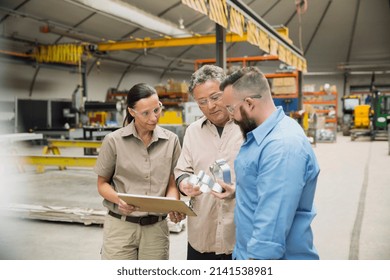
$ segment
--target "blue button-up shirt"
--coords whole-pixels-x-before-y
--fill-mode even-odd
[[[315,259],[319,258],[313,243],[313,235],[310,225],[316,213],[313,204],[319,168],[314,152],[303,130],[296,121],[285,115],[283,108],[279,107],[263,124],[247,134],[247,139],[243,144],[235,161],[236,185],[236,204],[235,213],[236,235],[236,243],[233,254],[234,259]]]

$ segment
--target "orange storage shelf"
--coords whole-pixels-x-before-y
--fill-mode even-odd
[[[317,109],[314,108],[317,113],[320,114],[327,114],[329,111],[334,110],[336,115],[334,117],[330,118],[326,118],[325,122],[330,123],[334,123],[336,129],[337,125],[337,111],[338,103],[337,99],[338,93],[334,91],[329,93],[328,93],[324,91],[317,91],[315,92],[303,92],[303,104],[322,105],[324,105],[320,107],[327,107],[330,109],[323,109],[325,108]],[[333,96],[333,98],[328,100],[322,100],[323,96]],[[310,96],[311,100],[305,100],[305,96],[308,97]]]

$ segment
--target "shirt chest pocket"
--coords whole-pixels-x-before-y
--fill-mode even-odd
[[[236,180],[241,182],[241,183],[245,182],[247,185],[249,181],[252,185],[256,183],[258,179],[258,175],[260,171],[260,167],[253,162],[246,160],[244,160],[240,159],[235,161]]]
[[[151,176],[153,176],[157,183],[162,187],[166,187],[168,184],[172,168],[172,157],[162,157],[157,160],[153,160],[151,163],[152,170],[151,171]]]

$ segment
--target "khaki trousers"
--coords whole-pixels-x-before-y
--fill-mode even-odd
[[[169,259],[169,230],[166,219],[151,225],[142,226],[138,224],[124,221],[106,214],[103,233],[103,243],[101,257],[104,260],[165,260]]]

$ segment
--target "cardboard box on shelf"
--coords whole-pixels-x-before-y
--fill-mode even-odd
[[[314,107],[310,104],[303,104],[303,107],[304,111],[311,115],[311,113],[312,115],[315,111]]]
[[[296,81],[294,77],[285,77],[281,78],[274,78],[272,81],[272,90],[273,94],[277,95],[280,94],[293,94],[297,92],[296,85]]]
[[[159,84],[157,85],[155,85],[154,88],[155,88],[158,95],[165,94],[167,91],[166,87],[164,86],[166,85]]]
[[[320,86],[320,91],[324,91],[328,93],[337,92],[337,88],[336,85],[331,85],[326,83],[326,84]]]
[[[187,93],[188,91],[188,86],[186,82],[175,82],[175,81],[171,79],[169,81],[168,79],[167,90],[168,93],[172,92]]]
[[[296,85],[296,81],[294,77],[285,77],[281,78],[274,78],[272,82],[273,86],[294,86]]]
[[[294,84],[293,86],[273,86],[272,89],[272,93],[276,95],[281,94],[294,94],[298,91],[297,90]]]
[[[307,84],[303,86],[303,92],[315,92],[315,84]]]

